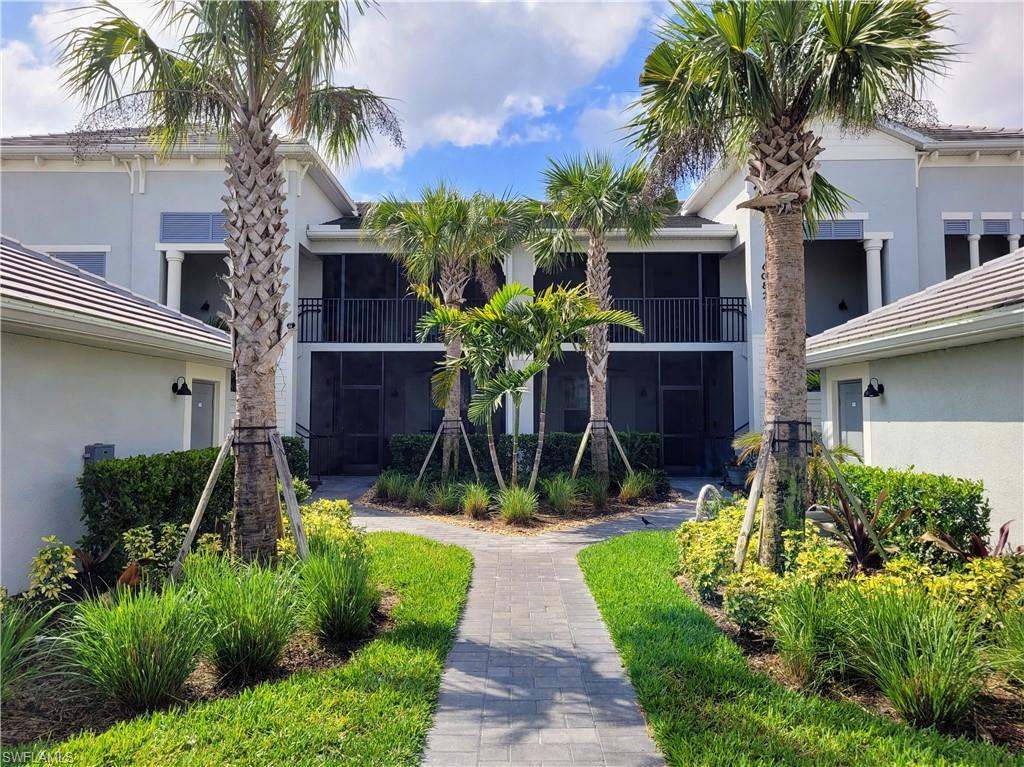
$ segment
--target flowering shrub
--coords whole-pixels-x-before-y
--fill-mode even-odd
[[[676,538],[680,552],[680,570],[688,579],[700,598],[706,600],[710,599],[731,571],[733,556],[745,509],[743,504],[734,504],[722,508],[717,517],[703,522],[688,522],[681,525]]]
[[[59,540],[54,534],[43,538],[41,542],[45,544],[32,560],[30,574],[30,584],[26,596],[30,598],[39,598],[54,602],[71,589],[71,584],[76,575],[75,556],[73,549]]]
[[[350,502],[344,499],[336,500],[319,499],[311,503],[300,507],[300,512],[307,539],[318,536],[343,544],[355,534],[351,524],[353,512]],[[285,517],[284,524],[284,536],[278,540],[278,554],[282,556],[294,556],[296,552],[295,537],[291,534],[289,521]]]

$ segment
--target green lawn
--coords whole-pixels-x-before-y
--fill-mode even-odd
[[[59,744],[49,744],[48,751],[60,751],[60,762],[81,765],[416,765],[432,718],[443,666],[467,592],[473,557],[463,549],[400,533],[374,533],[368,537],[374,553],[373,564],[376,579],[399,595],[394,629],[360,649],[345,666],[326,671],[299,673],[281,682],[257,686],[232,699],[195,705],[187,710],[151,714],[121,724],[99,735],[86,734]]]
[[[1001,749],[961,739],[950,739],[931,731],[919,731],[844,703],[789,691],[766,676],[750,671],[739,648],[718,630],[702,610],[680,590],[673,578],[677,553],[671,532],[640,532],[607,541],[582,550],[579,559],[584,575],[623,659],[661,750],[670,765],[926,765],[1024,765],[1024,760]]]

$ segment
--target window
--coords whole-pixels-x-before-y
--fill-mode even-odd
[[[82,270],[93,274],[105,278],[106,252],[90,252],[82,251],[80,252],[53,252],[49,254],[54,257],[72,265]]]

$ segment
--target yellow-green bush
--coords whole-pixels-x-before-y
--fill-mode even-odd
[[[730,575],[726,578],[723,596],[723,608],[728,616],[744,631],[759,632],[765,629],[769,618],[782,591],[784,580],[774,572],[755,563],[750,563],[741,572]]]
[[[336,500],[319,499],[299,508],[307,538],[317,535],[343,544],[355,534],[351,524],[353,512],[350,502],[344,499]],[[291,556],[296,554],[296,544],[286,517],[284,523],[284,535],[278,542],[278,553],[282,556]]]
[[[744,504],[737,503],[723,507],[715,519],[701,522],[686,522],[680,526],[676,538],[679,549],[679,569],[688,579],[702,600],[710,599],[731,571],[733,555],[745,511]]]
[[[847,576],[850,569],[848,552],[819,533],[811,522],[807,522],[803,541],[795,557],[793,571],[789,574],[796,579],[809,581],[819,585]]]

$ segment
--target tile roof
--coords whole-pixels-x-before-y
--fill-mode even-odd
[[[663,222],[663,228],[699,228],[705,224],[716,225],[715,221],[691,214],[666,216]],[[354,230],[360,227],[362,218],[372,203],[368,202],[358,202],[357,206],[360,216],[343,216],[323,223],[324,227],[335,225],[344,230]]]
[[[231,350],[231,342],[228,334],[202,322],[182,314],[50,256],[29,249],[17,241],[0,235],[0,298],[29,303],[59,312],[66,312],[120,324],[127,330],[158,332],[176,340],[204,344],[215,350]]]
[[[986,311],[1017,304],[1024,304],[1024,247],[1011,253],[988,262],[979,267],[965,272],[809,338],[806,346],[808,354],[855,342],[884,337],[895,333],[949,322]]]

